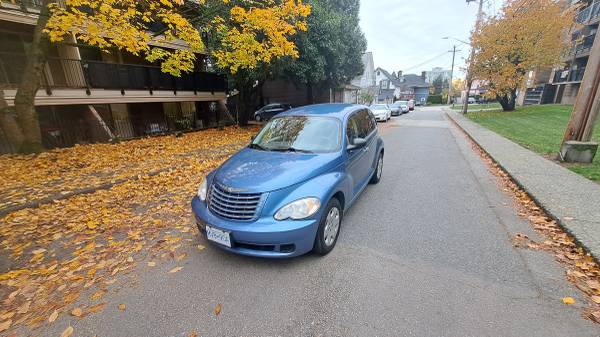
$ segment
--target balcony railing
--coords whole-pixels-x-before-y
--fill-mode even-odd
[[[557,83],[576,82],[580,82],[583,78],[585,71],[586,67],[582,67],[577,69],[564,71],[565,70],[556,70],[555,73],[552,84],[553,83]]]
[[[600,1],[594,1],[592,4],[585,8],[579,11],[576,18],[576,21],[581,24],[585,24],[595,20],[596,19],[600,16]]]
[[[2,8],[20,10],[27,12],[31,11],[31,10],[39,12],[42,6],[42,0],[3,0],[0,5]]]
[[[57,88],[77,88],[86,89],[89,95],[91,89],[98,89],[119,90],[123,93],[127,90],[147,90],[151,92],[157,90],[208,92],[221,92],[226,91],[226,79],[224,75],[205,72],[182,73],[180,77],[173,76],[162,72],[159,66],[111,63],[99,61],[53,58],[49,58],[44,68],[41,86],[50,93]],[[19,84],[25,64],[25,56],[8,53],[0,53],[0,87],[12,88]]]

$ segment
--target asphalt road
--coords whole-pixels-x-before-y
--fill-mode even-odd
[[[513,248],[509,238],[518,232],[536,237],[528,224],[516,216],[510,199],[499,190],[494,179],[464,139],[436,108],[419,108],[414,112],[394,119],[382,133],[387,146],[382,183],[369,186],[344,219],[338,245],[332,253],[322,258],[310,255],[290,260],[276,261],[235,256],[210,246],[202,238],[198,241],[208,247],[203,251],[190,250],[182,271],[175,274],[165,273],[173,266],[167,265],[139,272],[135,283],[106,298],[111,304],[100,313],[79,321],[73,319],[74,336],[187,336],[195,329],[200,336],[453,336],[461,337],[503,336],[600,336],[600,328],[582,317],[580,293],[566,280],[563,270],[548,253]],[[57,337],[68,322],[64,321],[41,334]],[[573,296],[578,300],[575,306],[565,306],[560,300],[565,296]],[[218,317],[212,312],[219,302],[223,307]],[[126,303],[125,312],[116,309],[116,303]]]

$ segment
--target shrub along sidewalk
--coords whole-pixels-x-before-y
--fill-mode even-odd
[[[468,114],[469,118],[479,124],[531,150],[554,159],[560,150],[561,141],[571,113],[572,106],[560,105],[535,105],[520,108],[513,112],[473,112]],[[571,170],[596,182],[600,182],[600,155],[597,155],[592,165],[578,165],[570,164],[565,166]],[[600,129],[597,125],[593,138],[596,142],[600,142]]]

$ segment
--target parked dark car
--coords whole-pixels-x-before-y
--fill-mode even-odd
[[[280,113],[288,110],[292,108],[289,104],[272,103],[265,106],[258,110],[254,114],[254,119],[259,122],[268,120]]]

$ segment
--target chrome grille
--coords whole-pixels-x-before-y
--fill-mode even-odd
[[[255,217],[261,198],[261,193],[248,193],[230,192],[220,185],[215,183],[211,185],[208,201],[209,209],[218,216],[229,219],[240,220],[250,220]]]

